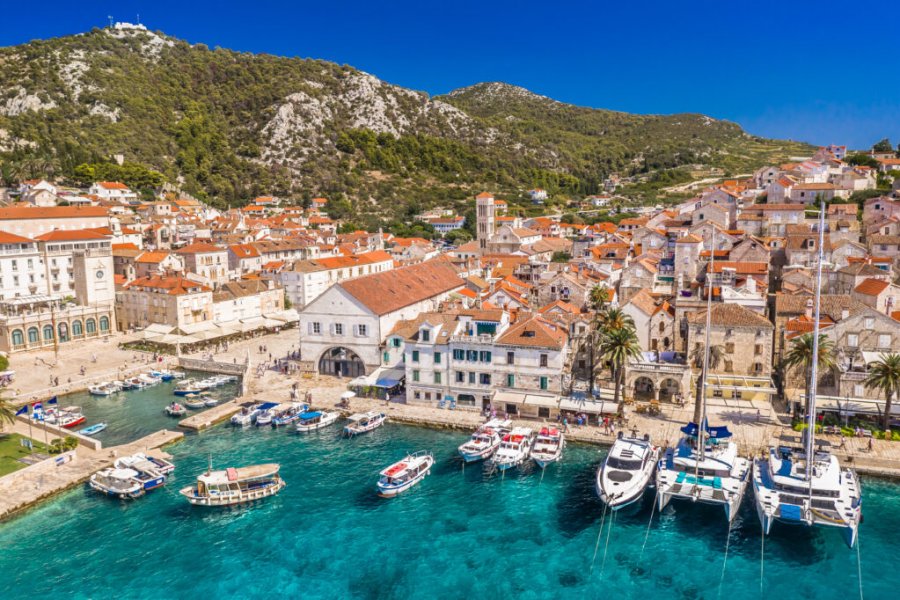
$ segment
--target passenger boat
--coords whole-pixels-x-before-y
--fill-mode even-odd
[[[458,451],[466,463],[487,459],[492,455],[500,445],[502,437],[510,431],[512,424],[511,420],[492,419],[478,427],[467,442],[459,446]]]
[[[533,430],[526,427],[515,427],[511,432],[503,436],[499,447],[491,459],[492,464],[502,471],[503,470],[520,465],[528,459],[530,454],[534,436]]]
[[[157,378],[149,374],[139,374],[136,378],[144,384],[144,387],[150,387],[158,384],[161,382],[161,378]]]
[[[191,394],[184,397],[183,404],[186,408],[193,409],[200,409],[206,407],[205,400],[198,394]]]
[[[336,422],[340,416],[340,413],[336,412],[310,411],[305,411],[299,415],[296,425],[296,431],[304,433],[320,429],[328,426]]]
[[[751,469],[750,461],[738,455],[737,444],[727,440],[732,435],[726,426],[712,427],[705,420],[700,428],[696,423],[689,423],[680,429],[684,434],[676,448],[669,448],[659,462],[656,478],[658,509],[663,510],[673,498],[722,506],[729,522],[736,516],[748,483]]]
[[[404,458],[381,471],[379,480],[377,484],[378,495],[387,498],[396,496],[414,486],[430,473],[430,469],[434,463],[433,455],[429,452],[419,451]]]
[[[52,423],[59,427],[68,428],[72,428],[85,422],[86,418],[82,412],[80,407],[74,406],[69,406],[61,409],[57,412]]]
[[[345,426],[343,431],[350,437],[371,431],[381,426],[387,419],[386,415],[377,411],[370,411],[366,413],[359,413],[351,415],[348,419],[349,423]]]
[[[114,462],[114,466],[118,469],[129,469],[137,472],[135,478],[142,486],[145,492],[165,485],[168,475],[174,471],[174,465],[167,461],[150,457],[142,453],[130,456],[120,457]]]
[[[167,405],[165,409],[166,413],[170,416],[182,416],[187,414],[187,410],[184,406],[177,402],[172,402],[171,404]]]
[[[133,378],[128,378],[123,381],[122,384],[123,389],[128,390],[138,390],[148,386],[140,378],[136,377],[131,377]]]
[[[191,504],[202,506],[230,506],[263,498],[274,495],[284,488],[285,483],[279,474],[280,465],[273,463],[213,471],[210,466],[207,472],[199,476],[195,485],[186,487],[180,490],[181,495],[185,496]]]
[[[564,435],[555,427],[543,427],[539,432],[533,444],[531,452],[531,457],[539,467],[543,469],[548,465],[561,459],[565,443]]]
[[[109,426],[105,423],[100,422],[94,425],[89,426],[78,431],[78,433],[84,435],[88,436],[92,436],[97,434],[105,430]]]
[[[92,475],[88,481],[91,488],[112,497],[123,499],[133,499],[142,496],[145,492],[143,485],[137,478],[139,474],[135,470],[127,468],[111,468],[104,469]]]
[[[626,437],[620,431],[604,462],[598,470],[596,478],[596,491],[601,500],[611,509],[615,511],[635,503],[641,499],[647,487],[651,484],[659,456],[659,448],[651,444],[649,434],[642,438]]]
[[[275,407],[279,404],[274,404],[274,406],[266,409],[259,412],[256,418],[256,426],[269,426],[271,425],[275,415]]]
[[[91,395],[98,396],[109,396],[122,390],[122,385],[118,382],[102,382],[100,383],[88,386],[88,390]]]

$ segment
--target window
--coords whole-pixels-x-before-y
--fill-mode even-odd
[[[54,339],[54,331],[52,326],[47,325],[43,327],[43,336],[44,340],[48,341]]]
[[[384,363],[388,363],[390,360],[390,356],[389,352],[385,351],[383,354],[383,361]]]
[[[434,364],[441,364],[441,358],[442,360],[441,352],[435,352],[434,355]]]
[[[321,335],[321,323],[319,322],[312,322],[308,325],[310,325],[309,330],[310,334],[315,335]]]
[[[515,375],[513,374],[507,374],[507,382],[506,380],[507,387],[514,387],[515,385]]]
[[[891,347],[891,334],[880,334],[878,337],[878,348],[886,349]]]
[[[548,365],[548,355],[546,354],[541,354],[540,357],[540,366],[543,367],[547,367]]]
[[[420,371],[418,370],[413,370],[412,375],[413,373],[413,381],[415,382],[419,382],[420,380]]]
[[[396,337],[392,339],[392,344],[394,348],[398,348],[401,346],[401,342],[400,338]]]
[[[343,335],[343,324],[341,323],[337,323],[335,324],[334,325],[334,331],[335,335]]]
[[[107,316],[101,316],[99,321],[100,327],[101,332],[105,332],[109,331],[110,327],[110,322]]]
[[[425,342],[429,342],[430,340],[430,331],[426,329],[422,329],[420,333],[421,341]]]
[[[468,375],[468,383],[474,385],[476,382],[476,373],[474,372],[469,372]]]
[[[421,394],[419,391],[415,391],[414,394],[414,399],[418,400],[421,399]]]
[[[852,348],[854,348],[858,347],[858,334],[848,334],[847,337],[847,345]]]
[[[481,362],[485,362],[490,363],[492,359],[491,352],[489,351],[481,351],[479,356]]]
[[[24,336],[22,330],[17,329],[12,332],[12,342],[14,346],[24,346]],[[51,335],[52,333],[52,327],[51,329]]]
[[[363,324],[359,324],[358,326],[357,324],[357,335],[360,337],[366,337],[367,335],[367,325]]]
[[[456,371],[456,382],[459,383],[463,383],[465,380],[465,373],[460,371]]]
[[[742,395],[741,391],[737,390],[732,390],[731,395],[732,399],[739,399],[743,396]]]
[[[758,374],[763,372],[763,367],[762,363],[756,362],[758,363],[754,363],[754,372]]]
[[[491,381],[491,375],[487,373],[483,373],[481,374],[480,375],[480,379],[479,383],[482,385],[490,385]]]
[[[81,321],[77,320],[72,323],[72,332],[74,336],[83,336],[83,329]]]
[[[94,319],[90,318],[86,320],[86,330],[88,334],[92,334],[96,333],[96,323]]]
[[[541,378],[540,376],[540,389],[543,390],[547,390],[548,388],[548,379],[546,376],[542,376]]]
[[[874,328],[874,318],[870,317],[866,317],[864,321],[864,327],[866,330],[870,330]]]
[[[725,360],[727,361],[724,361],[724,370],[729,373],[733,372],[733,361],[729,360]]]
[[[550,411],[549,407],[539,407],[538,410],[538,417],[541,418],[549,419],[550,417]]]
[[[419,362],[420,356],[420,354],[418,350],[413,350],[412,353],[412,362]]]
[[[762,344],[755,344],[754,354],[758,356],[763,354],[763,348]]]
[[[718,387],[713,389],[713,396],[717,398],[722,398],[723,396],[723,391],[719,388]]]
[[[429,392],[425,392],[424,397],[426,401],[430,401],[431,399],[431,393]],[[437,395],[436,396],[437,398]]]
[[[442,382],[442,376],[441,372],[435,372],[434,375],[434,383],[437,384],[441,384]]]
[[[864,386],[861,384],[855,384],[854,387],[854,396],[858,397],[862,397],[864,393]]]
[[[36,327],[32,327],[28,329],[28,340],[29,344],[34,344],[39,343],[40,339],[39,331]]]
[[[513,352],[507,352],[507,364],[514,364],[515,360],[515,353]]]
[[[460,349],[454,349],[453,352],[453,359],[456,360],[463,360],[465,355],[464,356],[464,351]]]

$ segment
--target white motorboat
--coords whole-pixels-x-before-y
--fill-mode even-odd
[[[549,464],[559,461],[562,457],[563,450],[565,445],[565,439],[563,434],[557,427],[543,427],[539,432],[534,441],[531,452],[531,457],[539,467],[543,469]]]
[[[842,469],[836,456],[826,451],[815,451],[811,464],[807,459],[807,449],[783,447],[769,449],[768,455],[754,460],[753,484],[756,510],[765,536],[769,533],[774,522],[840,529],[847,545],[852,548],[856,543],[858,528],[862,518],[861,503],[861,484],[853,469]]]
[[[306,411],[309,407],[304,403],[298,402],[294,402],[286,407],[282,404],[275,410],[276,412],[272,420],[272,427],[278,427],[288,425],[295,422],[299,419],[299,415]]]
[[[200,393],[200,398],[203,402],[205,407],[213,407],[219,404],[220,400],[212,395],[211,393],[205,391]]]
[[[524,427],[515,427],[512,431],[503,437],[499,446],[491,459],[492,463],[501,471],[513,467],[518,466],[525,462],[529,457],[534,439],[534,434],[532,429]]]
[[[123,389],[119,382],[108,381],[88,386],[88,390],[91,395],[100,396],[109,396],[119,392]]]
[[[653,474],[659,458],[659,448],[651,444],[648,434],[642,438],[626,437],[620,431],[604,462],[598,470],[596,478],[596,490],[601,500],[612,510],[618,510],[639,501],[643,496],[644,492],[653,480]]]
[[[198,394],[206,389],[205,387],[201,387],[197,381],[193,379],[184,379],[176,384],[172,393],[177,396],[186,396],[190,394]]]
[[[351,415],[348,419],[348,424],[344,426],[344,431],[349,437],[371,431],[381,426],[387,419],[386,415],[377,411],[370,411],[366,413],[359,413]]]
[[[123,499],[133,499],[142,496],[145,492],[143,485],[138,479],[139,473],[131,468],[113,468],[104,469],[92,475],[88,481],[91,488],[112,497]]]
[[[191,409],[201,409],[206,407],[205,400],[197,394],[191,394],[184,397],[183,404],[186,408]]]
[[[433,456],[430,452],[420,451],[409,455],[380,472],[380,477],[377,483],[378,496],[388,498],[393,497],[409,489],[418,483],[428,475],[434,462]]]
[[[300,414],[295,427],[298,432],[304,433],[324,428],[336,422],[340,416],[340,412],[311,411],[307,411]]]
[[[274,406],[266,409],[262,410],[257,414],[255,422],[257,426],[270,426],[272,423],[275,416],[275,407],[279,406],[276,403]]]
[[[478,427],[469,440],[459,446],[458,452],[466,463],[484,460],[491,457],[499,446],[503,436],[509,432],[512,426],[512,420],[492,419]]]
[[[54,424],[59,427],[68,428],[72,428],[85,422],[86,418],[80,407],[74,406],[68,406],[58,410],[47,422]]]
[[[138,377],[126,378],[128,379],[123,380],[122,385],[123,389],[128,390],[138,390],[147,387],[146,383]]]
[[[183,416],[187,414],[187,410],[184,406],[177,402],[173,402],[165,407],[165,412],[170,416]]]
[[[711,427],[705,421],[701,428],[694,423],[689,423],[680,430],[685,434],[676,447],[668,449],[659,461],[656,479],[658,508],[661,512],[673,498],[722,506],[729,522],[736,516],[750,477],[751,466],[750,461],[738,455],[738,449],[735,443],[727,440],[732,435],[725,426]]]
[[[243,406],[240,412],[231,417],[231,423],[236,426],[244,427],[255,423],[259,415],[263,412],[277,406],[277,403],[270,403],[252,404],[248,403]]]
[[[144,385],[144,387],[148,387],[156,385],[162,382],[161,378],[154,376],[150,374],[139,374],[136,379],[140,380]]]
[[[197,477],[196,485],[186,487],[180,490],[180,494],[186,497],[191,504],[201,506],[229,506],[264,498],[274,495],[286,486],[279,474],[280,465],[272,463],[214,471],[210,467],[207,472]]]
[[[174,465],[168,461],[152,457],[142,453],[139,453],[134,455],[121,457],[114,462],[114,467],[121,469],[130,469],[137,472],[136,478],[141,484],[144,490],[148,491],[164,485],[169,474],[174,471]]]

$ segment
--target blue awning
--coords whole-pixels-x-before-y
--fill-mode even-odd
[[[724,439],[732,436],[732,433],[728,430],[727,426],[719,426],[713,427],[708,425],[708,422],[704,421],[704,429],[710,438],[717,439]],[[699,426],[691,421],[681,428],[681,431],[687,435],[694,437],[698,436]]]
[[[261,410],[268,410],[276,407],[279,406],[279,403],[268,402],[262,404],[258,407],[260,411]]]
[[[299,415],[299,419],[304,420],[308,420],[316,418],[322,415],[322,413],[318,411],[312,412],[304,412]]]
[[[375,384],[376,387],[385,388],[391,388],[397,386],[400,382],[400,380],[389,378],[379,378]]]

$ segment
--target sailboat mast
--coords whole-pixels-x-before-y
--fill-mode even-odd
[[[819,236],[817,252],[817,263],[815,297],[815,309],[814,318],[812,363],[810,372],[809,393],[808,403],[807,456],[806,474],[809,485],[810,498],[812,494],[812,472],[815,448],[817,373],[819,353],[819,340],[822,268],[824,257],[823,248],[824,244],[825,202],[823,197],[821,204],[819,219]]]
[[[701,375],[701,391],[700,398],[697,400],[701,402],[701,422],[697,424],[698,428],[698,440],[701,442],[699,452],[700,461],[704,459],[705,454],[704,425],[706,421],[706,409],[707,375],[709,367],[710,347],[711,313],[713,290],[712,276],[714,271],[715,255],[715,239],[716,231],[713,225],[711,240],[710,266],[707,275],[707,304],[705,328],[704,357],[703,369]]]

